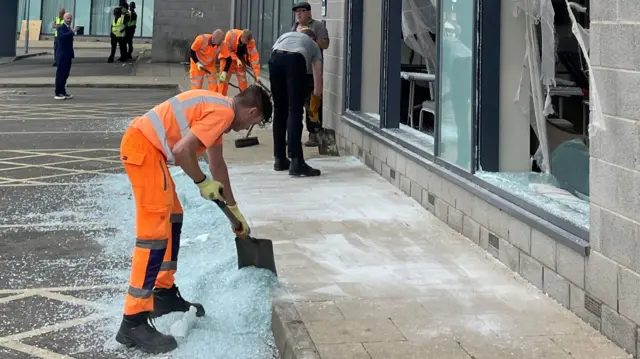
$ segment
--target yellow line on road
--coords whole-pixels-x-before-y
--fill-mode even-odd
[[[65,355],[59,354],[49,350],[25,344],[21,342],[17,341],[6,341],[8,342],[1,343],[0,346],[13,350],[28,354],[28,355],[43,359],[73,359],[75,358]]]

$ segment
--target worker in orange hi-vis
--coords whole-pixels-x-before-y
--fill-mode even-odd
[[[221,74],[219,78],[218,92],[224,95],[227,95],[228,90],[230,75],[235,73],[240,90],[244,90],[248,86],[246,76],[245,66],[249,63],[253,70],[255,78],[258,79],[260,75],[260,60],[255,41],[252,34],[249,30],[243,30],[233,29],[226,32],[224,41],[221,46],[219,57],[220,61],[220,70]]]
[[[212,34],[202,34],[197,36],[191,46],[190,55],[190,73],[191,89],[201,89],[205,76],[207,77],[208,89],[212,91],[218,91],[218,86],[216,65],[220,50],[220,45],[224,39],[224,32],[220,29],[215,29]]]
[[[174,281],[179,251],[183,212],[167,164],[176,164],[190,177],[199,188],[201,196],[207,200],[224,200],[242,225],[242,229],[234,229],[236,236],[244,239],[250,232],[248,224],[238,208],[231,189],[227,167],[223,155],[223,135],[231,130],[239,131],[270,120],[272,109],[271,97],[259,86],[253,85],[233,98],[206,90],[189,90],[179,94],[158,105],[142,116],[135,118],[121,139],[121,159],[132,186],[136,211],[136,237],[129,286],[125,297],[124,314],[116,339],[119,343],[151,353],[165,353],[178,347],[175,338],[161,333],[155,329],[151,319],[172,312],[186,312],[192,305],[197,309],[197,316],[205,316],[204,307],[198,303],[191,303],[182,298]],[[205,151],[209,159],[209,166],[213,179],[204,174],[196,158]]]

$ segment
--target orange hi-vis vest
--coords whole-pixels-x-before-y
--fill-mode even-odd
[[[178,141],[190,131],[203,143],[204,147],[199,148],[197,152],[198,155],[208,148],[216,144],[222,144],[222,136],[229,128],[235,117],[233,99],[212,91],[198,89],[184,92],[179,94],[156,106],[144,115],[133,120],[131,126],[139,129],[148,140],[165,156],[167,163],[174,164],[175,158],[172,152],[173,148]]]
[[[200,63],[206,66],[210,65],[215,64],[216,60],[220,53],[220,46],[214,45],[215,46],[210,45],[211,34],[203,34],[196,37],[196,38],[192,44],[191,49],[195,51]]]
[[[243,30],[233,29],[226,32],[225,38],[221,46],[221,50],[219,56],[220,59],[231,57],[234,61],[237,60],[237,50]],[[249,56],[249,60],[253,63],[257,59],[259,62],[258,54],[254,38],[247,45],[247,52]]]

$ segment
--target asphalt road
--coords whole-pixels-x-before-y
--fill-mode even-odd
[[[73,88],[74,99],[56,102],[50,89],[27,89],[0,90],[0,227],[0,316],[0,358],[109,358],[132,357],[120,349],[104,350],[104,342],[113,337],[114,333],[105,333],[100,319],[106,312],[101,306],[101,299],[121,295],[126,283],[130,259],[105,255],[99,241],[109,239],[109,226],[88,222],[86,214],[92,212],[94,203],[86,195],[88,189],[78,190],[86,180],[100,176],[108,179],[111,173],[122,172],[118,152],[121,135],[131,118],[141,114],[174,94],[172,90],[94,89]],[[31,66],[25,61],[15,67]],[[35,58],[38,63],[47,60]]]
[[[121,63],[117,62],[111,63],[106,63],[110,52],[110,49],[77,49],[75,52],[75,57],[73,61],[70,76],[127,76],[132,74],[133,70],[133,62]],[[52,66],[53,62],[53,55],[44,55],[26,58],[0,66],[0,77],[7,78],[38,77],[55,77],[56,68]],[[119,58],[119,51],[117,51],[115,58]],[[37,49],[36,52],[40,52],[43,49]],[[45,51],[53,52],[53,49]]]

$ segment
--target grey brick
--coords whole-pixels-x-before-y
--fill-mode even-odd
[[[435,205],[435,213],[436,217],[446,223],[448,218],[448,212],[449,206],[443,201],[439,198],[436,198]]]
[[[607,131],[598,131],[591,139],[591,156],[610,163],[627,168],[636,169],[640,169],[640,162],[635,154],[640,153],[640,123],[634,120],[629,120],[604,115],[603,117]]]
[[[629,353],[636,356],[636,339],[637,337],[636,324],[619,314],[608,306],[604,305],[602,308],[602,316],[601,331],[606,336]]]
[[[632,21],[637,22],[640,17],[640,4],[635,0],[618,0],[618,20],[625,21]],[[592,0],[592,4],[593,2],[596,0]]]
[[[452,207],[449,207],[448,212],[448,218],[447,222],[449,226],[457,232],[461,233],[463,228],[463,216],[462,212],[461,212],[456,209]]]
[[[618,115],[619,101],[619,96],[620,92],[618,86],[618,74],[615,70],[598,68],[594,68],[592,72],[600,98],[603,113],[606,114],[616,116]]]
[[[520,269],[520,251],[515,247],[505,240],[500,237],[499,251],[498,256],[499,260],[510,268],[514,272],[518,273]]]
[[[615,24],[601,24],[599,28],[601,37],[608,40],[602,42],[601,52],[606,55],[601,57],[602,66],[612,68],[633,70],[635,68],[634,51],[634,26],[617,23]]]
[[[553,270],[556,270],[556,254],[557,242],[553,239],[538,231],[532,228],[531,243],[531,254],[533,257]]]
[[[429,192],[423,188],[421,205],[429,211],[435,214],[435,206],[428,202],[429,194]]]
[[[606,223],[606,227],[600,227],[594,228],[595,234],[600,240],[600,250],[602,254],[626,267],[636,270],[640,269],[639,247],[640,233],[640,226],[636,223],[628,220],[604,209],[601,209],[592,214],[592,216],[598,215],[600,223]]]
[[[569,308],[570,301],[569,292],[569,282],[564,278],[548,268],[544,267],[543,270],[543,291],[556,300],[562,305],[567,308]]]
[[[618,287],[618,265],[598,252],[592,251],[586,261],[586,291],[611,307],[617,309],[618,297],[617,299]]]
[[[592,67],[593,66],[597,66],[601,65],[601,37],[600,35],[601,31],[599,23],[591,22],[589,31],[590,35],[589,40],[589,54]]]
[[[634,195],[628,195],[640,193],[640,172],[632,171],[621,168],[597,159],[591,158],[590,163],[590,197],[591,201],[599,206],[635,221],[640,222],[640,196]]]
[[[509,220],[509,216],[503,211],[495,207],[491,206],[489,208],[488,218],[489,224],[488,229],[493,233],[502,238],[508,238]]]
[[[401,189],[405,194],[410,196],[411,194],[411,180],[404,175],[401,175],[401,179],[400,186]]]
[[[601,320],[597,316],[590,312],[585,308],[585,291],[578,287],[573,284],[570,284],[570,310],[590,325],[596,330],[600,331],[601,324]]]
[[[619,313],[631,319],[636,323],[640,323],[640,276],[638,273],[622,268],[619,274],[619,296],[618,300],[619,306]]]
[[[531,257],[524,253],[520,253],[520,269],[519,274],[525,279],[541,290],[543,289],[543,265]]]
[[[483,249],[488,250],[489,248],[489,243],[488,245],[489,237],[489,232],[486,228],[481,226],[480,229],[480,242],[479,240],[480,245]]]
[[[619,98],[619,103],[618,116],[636,120],[640,120],[640,73],[636,72],[626,72],[623,74],[619,73],[618,78],[618,84],[620,93],[624,95]]]
[[[509,221],[509,227],[508,231],[509,237],[509,242],[520,249],[526,253],[530,253],[531,243],[531,228],[526,224],[510,216]]]
[[[585,288],[585,257],[581,255],[574,250],[563,245],[557,244],[557,272],[561,275],[581,288]]]
[[[411,197],[419,203],[422,203],[422,196],[423,188],[417,183],[413,181],[411,181],[410,186],[410,193]]]
[[[591,12],[591,21],[597,20],[601,20],[608,21],[617,19],[617,0],[590,0]]]
[[[463,227],[462,234],[466,237],[475,243],[479,245],[480,239],[480,225],[476,222],[470,217],[464,215],[463,220]]]
[[[374,157],[374,169],[378,174],[382,174],[382,163],[379,159]]]
[[[406,163],[406,168],[405,172],[404,172],[407,177],[417,182],[418,178],[419,169],[423,167],[419,164],[407,158]]]

